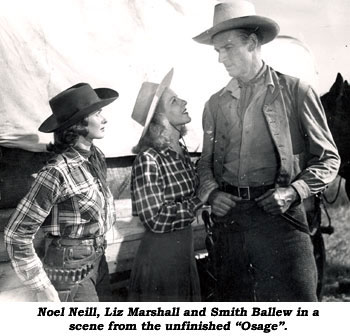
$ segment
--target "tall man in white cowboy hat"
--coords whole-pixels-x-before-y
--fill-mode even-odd
[[[239,0],[215,5],[214,26],[193,39],[197,42],[214,46],[220,61],[232,78],[226,86],[212,96],[206,104],[203,116],[203,127],[204,131],[203,150],[198,168],[202,186],[208,185],[208,181],[217,182],[209,197],[214,225],[214,254],[216,262],[217,290],[218,300],[247,301],[316,301],[317,275],[303,202],[307,198],[320,192],[336,177],[340,162],[338,153],[327,125],[324,113],[318,97],[312,88],[295,78],[279,73],[263,62],[260,52],[261,45],[272,41],[279,33],[279,26],[271,19],[256,15],[253,3]]]

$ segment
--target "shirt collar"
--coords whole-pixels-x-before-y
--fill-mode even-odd
[[[179,158],[180,157],[178,153],[169,146],[166,146],[166,147],[162,149],[159,151],[162,155],[166,156],[171,155],[171,152],[175,157]],[[185,145],[180,142],[179,143],[180,145],[185,152],[187,152],[187,149]]]
[[[64,157],[72,163],[81,164],[84,162],[88,161],[88,158],[83,156],[78,150],[73,147],[72,147],[63,153],[62,154]]]
[[[266,70],[266,74],[265,81],[266,86],[271,86],[273,89],[275,86],[272,75],[271,68],[270,66],[267,66]]]
[[[263,61],[263,65],[261,69],[257,75],[250,81],[250,83],[254,83],[258,81],[262,76],[266,77],[264,82],[266,86],[270,86],[274,87],[274,84],[271,72],[271,68],[264,63]],[[241,86],[238,80],[234,78],[232,78],[220,94],[220,96],[224,95],[226,92],[230,92],[230,93],[234,98],[239,99],[240,97]]]
[[[230,93],[234,98],[239,99],[240,97],[240,88],[238,82],[235,78],[232,78],[220,94],[220,96],[224,95],[226,92],[230,92]]]

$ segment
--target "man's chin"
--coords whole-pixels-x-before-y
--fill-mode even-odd
[[[227,71],[227,73],[228,73],[230,77],[235,77],[235,74],[231,71]]]

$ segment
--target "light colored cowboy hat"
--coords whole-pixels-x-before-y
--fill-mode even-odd
[[[229,2],[220,3],[215,6],[214,14],[213,27],[205,31],[199,35],[193,38],[196,42],[204,44],[212,45],[212,40],[213,36],[221,32],[227,31],[229,30],[243,28],[256,29],[262,39],[260,43],[264,44],[270,42],[279,34],[279,27],[276,22],[266,17],[256,15],[254,5],[250,2],[242,0],[233,0]]]
[[[138,94],[134,107],[132,114],[132,119],[133,119],[144,127],[141,135],[141,139],[143,137],[147,130],[151,121],[160,98],[167,87],[168,88],[170,86],[173,75],[174,70],[172,68],[162,80],[159,84],[154,83],[150,82],[143,82]]]
[[[107,88],[100,88],[94,89],[87,83],[79,83],[67,89],[50,99],[49,103],[53,114],[44,121],[39,128],[39,131],[46,133],[55,132],[53,131],[61,130],[73,125],[80,120],[114,101],[119,95],[117,91]]]

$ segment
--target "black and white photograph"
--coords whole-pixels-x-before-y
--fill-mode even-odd
[[[214,335],[271,333],[290,336],[303,331],[345,331],[350,292],[350,3],[346,0],[31,0],[0,0],[0,311],[5,317],[5,331],[41,335],[52,320],[60,335],[85,330],[100,334],[136,332],[140,335],[201,333],[209,331]],[[26,316],[21,325],[11,315],[17,311]],[[326,324],[336,317],[337,330]]]

